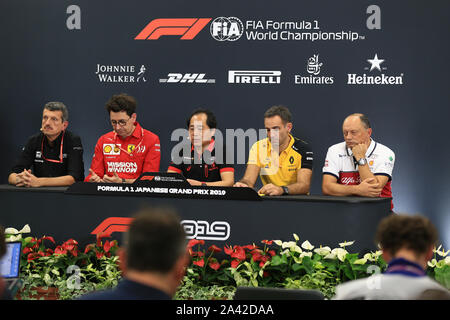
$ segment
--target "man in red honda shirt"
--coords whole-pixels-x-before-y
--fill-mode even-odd
[[[142,172],[158,172],[160,163],[160,144],[159,137],[155,134],[142,128],[136,120],[136,100],[132,97],[126,94],[113,95],[106,105],[106,110],[108,111],[113,131],[101,136],[96,145],[95,152],[91,165],[90,172],[84,181],[91,182],[124,183],[133,183],[139,176]]]

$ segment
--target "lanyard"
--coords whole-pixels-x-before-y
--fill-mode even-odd
[[[44,156],[43,145],[45,137],[45,135],[44,134],[41,143],[41,150],[42,158],[47,161],[49,162],[58,163],[63,163],[63,143],[65,131],[64,129],[62,136],[60,146],[60,151],[59,160],[48,159]]]

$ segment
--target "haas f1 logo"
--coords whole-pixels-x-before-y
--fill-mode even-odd
[[[166,18],[152,20],[134,39],[137,40],[157,40],[162,36],[177,35],[181,36],[181,40],[192,40],[211,20],[211,18],[182,18],[178,19]]]
[[[218,240],[226,241],[230,235],[231,228],[229,223],[224,221],[215,221],[210,224],[208,221],[182,220],[181,224],[184,228],[188,239]],[[126,232],[133,219],[134,218],[120,217],[110,217],[101,222],[91,233],[95,235],[99,234],[110,235],[114,232]]]

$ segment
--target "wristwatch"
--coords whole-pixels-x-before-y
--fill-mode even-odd
[[[281,186],[281,187],[283,190],[283,195],[288,195],[289,194],[289,190],[287,186]]]
[[[365,158],[361,158],[361,159],[357,161],[358,165],[363,166],[367,164],[367,159]]]

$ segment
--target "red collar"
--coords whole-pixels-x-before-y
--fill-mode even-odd
[[[140,139],[142,134],[142,128],[138,122],[135,122],[134,125],[135,125],[135,129],[132,134],[131,136],[135,137],[136,138]]]
[[[137,139],[141,139],[143,136],[143,130],[139,123],[137,122],[134,123],[135,127],[135,128],[132,134],[129,136],[125,138],[123,138],[120,136],[114,131],[113,130],[114,137],[114,141],[117,141],[117,139],[124,141],[131,138],[132,137]]]
[[[215,140],[213,139],[211,139],[210,143],[207,148],[208,151],[211,152],[212,152],[213,148],[214,150],[215,144]],[[194,151],[194,146],[191,142],[191,151]]]

